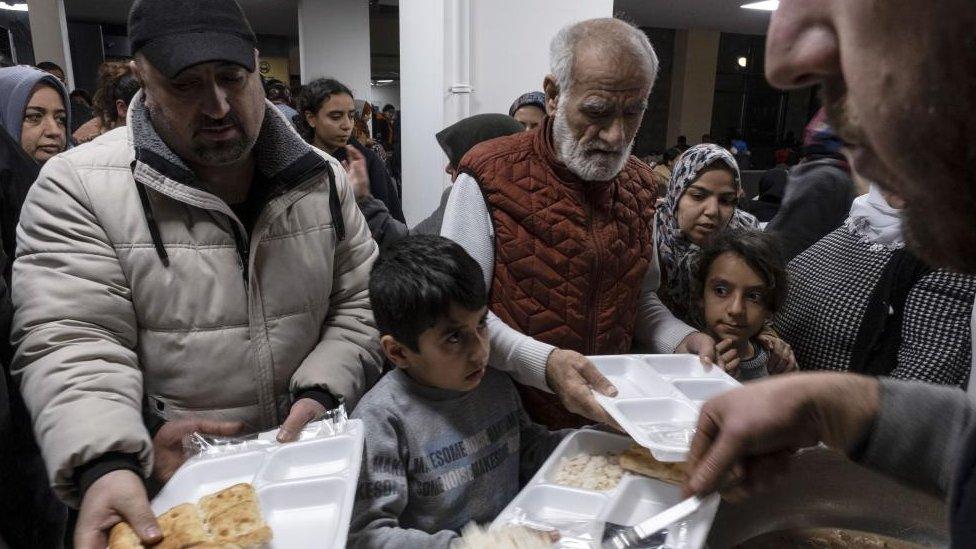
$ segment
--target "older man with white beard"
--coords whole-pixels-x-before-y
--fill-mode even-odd
[[[655,260],[651,223],[658,188],[650,168],[629,154],[659,67],[657,57],[646,36],[637,28],[615,19],[594,19],[567,26],[551,41],[551,73],[543,81],[550,115],[537,130],[487,141],[472,149],[463,159],[446,209],[442,234],[461,244],[481,264],[490,292],[491,365],[513,374],[532,419],[556,428],[581,425],[589,420],[610,421],[592,396],[591,388],[611,396],[617,391],[584,356],[628,353],[636,343],[656,352],[690,352],[714,359],[714,340],[677,320],[655,296],[660,277]]]

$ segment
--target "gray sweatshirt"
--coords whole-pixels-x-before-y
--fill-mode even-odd
[[[976,446],[976,411],[964,392],[958,388],[881,378],[881,408],[872,428],[852,457],[868,466],[921,488],[951,497],[950,512],[952,547],[973,547],[976,542]]]
[[[522,408],[514,384],[507,375],[490,368],[477,389],[464,393],[419,385],[400,369],[388,373],[361,400],[351,416],[365,422],[365,451],[351,526],[348,546],[354,548],[446,548],[458,537],[457,530],[470,521],[489,523],[511,501],[569,430],[551,432],[530,421]]]

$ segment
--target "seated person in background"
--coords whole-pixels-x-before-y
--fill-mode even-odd
[[[393,217],[400,222],[405,222],[401,206],[401,201],[395,184],[382,159],[352,136],[355,121],[358,117],[352,92],[347,86],[333,79],[320,78],[311,82],[302,88],[298,98],[298,111],[301,115],[296,119],[298,132],[310,144],[336,158],[349,170],[349,162],[363,157],[371,195],[384,203]]]
[[[873,185],[868,194],[857,198],[845,223],[789,262],[791,285],[790,297],[774,322],[774,329],[793,346],[801,369],[846,371],[966,387],[971,367],[971,317],[976,290],[976,277],[928,268],[906,247],[902,216],[904,200]]]
[[[786,268],[773,237],[758,230],[732,230],[724,232],[701,252],[696,270],[695,283],[695,297],[700,309],[701,325],[718,341],[717,350],[722,353],[731,348],[737,350],[737,357],[725,366],[728,372],[742,382],[768,376],[768,353],[755,339],[762,331],[767,321],[781,308],[787,297],[788,283]]]
[[[480,266],[459,245],[443,237],[423,235],[400,240],[384,252],[374,266],[370,280],[370,298],[385,355],[396,365],[361,401],[351,417],[363,419],[366,429],[365,453],[349,539],[350,548],[448,548],[458,536],[458,530],[468,522],[489,523],[510,502],[568,431],[551,432],[529,421],[509,376],[488,366],[487,292]]]
[[[667,193],[667,185],[671,178],[674,165],[682,151],[675,147],[671,147],[665,151],[660,162],[656,163],[653,168],[654,173],[660,177],[659,182],[659,196],[665,196]]]
[[[544,93],[540,91],[532,91],[524,94],[515,100],[510,108],[509,115],[524,126],[525,131],[532,131],[541,124],[547,113],[545,97]]]
[[[429,217],[411,228],[401,221],[393,217],[384,203],[371,195],[370,191],[369,176],[365,167],[365,158],[356,151],[349,151],[348,169],[351,184],[361,211],[366,219],[373,237],[380,246],[384,247],[410,234],[439,234],[451,188],[450,186],[443,191],[439,205]],[[435,137],[448,158],[448,163],[444,171],[450,175],[453,182],[458,176],[458,166],[462,157],[473,147],[482,142],[523,131],[522,126],[510,117],[503,114],[487,113],[472,116],[449,126],[437,133]]]
[[[825,113],[822,109],[814,116],[805,131],[801,162],[790,170],[789,178],[778,212],[765,228],[769,232],[774,233],[779,237],[785,260],[789,261],[842,224],[856,195],[849,164],[841,152],[844,143],[827,122]]]

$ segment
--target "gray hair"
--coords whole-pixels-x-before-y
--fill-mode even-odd
[[[550,69],[562,94],[568,92],[573,81],[572,73],[578,49],[583,43],[607,49],[615,53],[627,52],[643,62],[652,88],[656,79],[659,63],[658,58],[645,33],[631,24],[613,18],[601,18],[587,20],[567,25],[558,32],[550,44]]]

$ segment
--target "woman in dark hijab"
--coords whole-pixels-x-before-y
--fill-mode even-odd
[[[448,158],[448,163],[445,169],[453,181],[458,175],[456,168],[465,154],[476,145],[484,141],[525,131],[523,126],[512,118],[503,114],[490,113],[472,116],[449,126],[436,134],[437,141]],[[358,204],[366,219],[372,235],[381,248],[411,234],[439,234],[451,186],[444,190],[439,206],[430,216],[412,228],[394,218],[383,203],[369,194],[369,186],[355,177],[356,166],[350,166],[350,181],[356,195]]]

